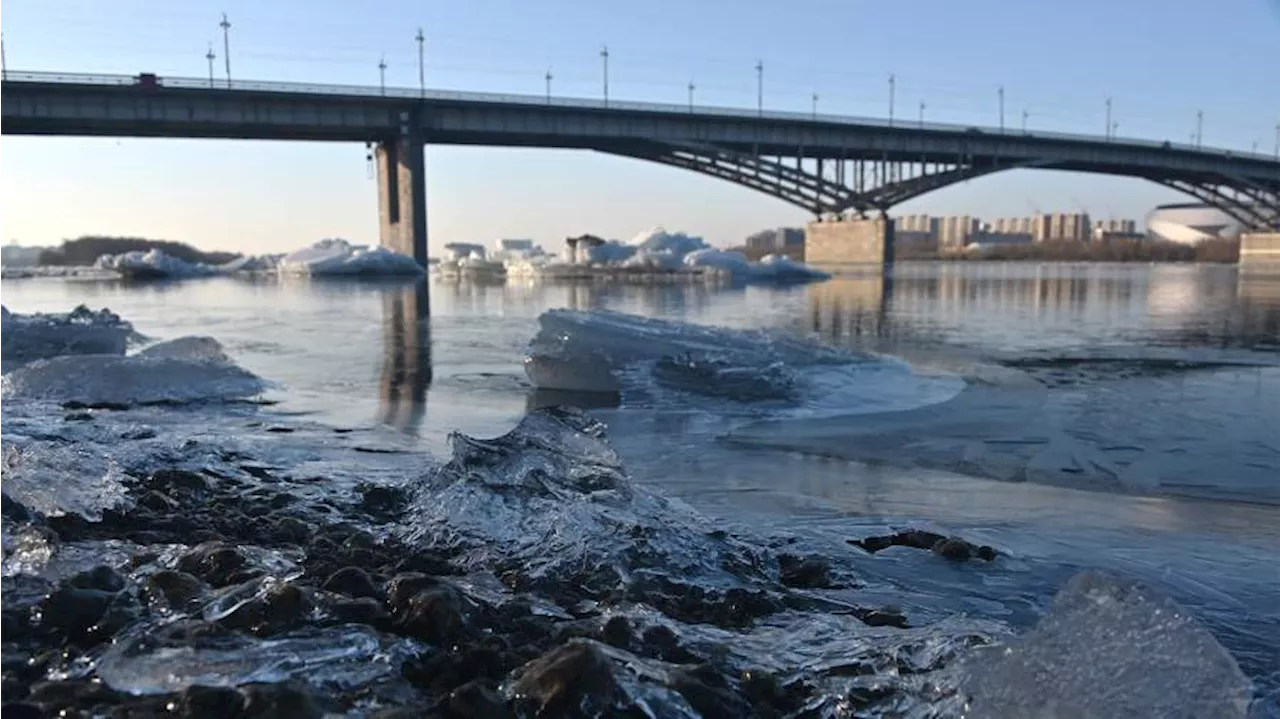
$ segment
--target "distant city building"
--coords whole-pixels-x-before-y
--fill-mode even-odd
[[[515,251],[528,251],[534,249],[534,241],[531,239],[501,239],[499,242],[499,249],[504,252]]]
[[[1221,210],[1204,204],[1194,203],[1167,204],[1155,208],[1146,216],[1146,224],[1149,235],[1154,239],[1185,244],[1194,244],[1211,239],[1235,237],[1240,233],[1241,227],[1239,221],[1231,217]]]
[[[449,243],[444,246],[451,254],[451,259],[456,260],[474,256],[483,259],[486,255],[486,249],[483,245],[474,243]]]
[[[940,219],[938,234],[938,243],[941,248],[962,248],[969,243],[969,238],[980,229],[980,223],[978,219],[967,215],[962,216],[951,216]]]
[[[800,246],[804,244],[804,232],[803,228],[781,227],[761,231],[748,236],[744,244],[749,249],[764,251],[779,249],[791,246]]]
[[[1094,223],[1093,231],[1095,236],[1106,234],[1132,234],[1136,232],[1137,224],[1135,220],[1119,218],[1110,218],[1105,220],[1099,220]]]
[[[41,253],[50,248],[42,247],[27,247],[12,243],[0,248],[0,264],[10,267],[18,267],[33,266],[37,264]]]

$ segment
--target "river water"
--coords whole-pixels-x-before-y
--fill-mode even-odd
[[[883,392],[844,394],[841,387],[789,414],[726,411],[723,404],[624,392],[620,406],[594,406],[633,479],[720,521],[828,552],[851,552],[844,540],[905,526],[927,526],[994,546],[1011,558],[1001,570],[959,571],[910,556],[865,565],[865,581],[905,588],[916,599],[905,608],[925,617],[959,611],[1024,628],[1032,624],[1056,589],[1080,568],[1101,568],[1136,575],[1169,593],[1205,622],[1272,702],[1280,688],[1280,278],[1244,275],[1233,266],[901,263],[890,276],[857,276],[792,288],[718,286],[711,284],[548,284],[532,281],[337,282],[223,278],[137,286],[99,280],[37,279],[4,282],[4,305],[14,312],[64,312],[79,304],[111,308],[152,340],[199,334],[215,337],[238,364],[274,383],[266,413],[377,433],[382,442],[447,458],[447,432],[491,437],[508,431],[529,409],[566,399],[534,392],[521,367],[527,345],[547,309],[605,310],[809,338],[906,362],[915,380],[849,377],[848,382],[884,383]]]

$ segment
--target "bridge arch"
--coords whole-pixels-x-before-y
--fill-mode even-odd
[[[1160,174],[1123,170],[1109,172],[1093,168],[1085,169],[1045,160],[1024,158],[1008,159],[970,155],[940,162],[860,158],[848,160],[806,157],[802,154],[769,156],[706,143],[646,142],[612,143],[595,148],[599,151],[679,167],[744,186],[801,207],[816,216],[854,212],[861,216],[874,211],[886,213],[894,206],[947,186],[1010,169],[1056,169],[1107,174],[1145,179],[1189,195],[1228,214],[1248,229],[1280,229],[1280,183],[1234,175]]]

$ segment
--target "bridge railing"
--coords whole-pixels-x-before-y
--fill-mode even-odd
[[[338,95],[548,106],[687,114],[741,118],[770,119],[848,125],[1015,137],[1029,137],[1091,143],[1106,143],[1129,146],[1168,149],[1230,157],[1243,157],[1271,160],[1271,156],[1262,153],[1200,147],[1191,144],[1126,137],[1102,138],[1098,136],[1050,131],[967,125],[793,111],[757,110],[731,107],[665,103],[654,103],[555,96],[354,85],[219,79],[163,76],[156,78],[159,87],[232,91]],[[104,74],[31,71],[5,71],[4,81],[124,86],[139,84],[139,76]]]

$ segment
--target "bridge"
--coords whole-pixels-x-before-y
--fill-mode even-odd
[[[1100,173],[1141,178],[1177,189],[1226,212],[1250,231],[1280,232],[1280,157],[1167,142],[804,113],[540,96],[168,77],[6,72],[0,87],[0,128],[4,134],[248,139],[363,142],[375,148],[379,193],[380,238],[383,244],[427,262],[425,144],[586,149],[680,167],[746,186],[804,208],[820,220],[809,225],[818,243],[844,258],[892,260],[892,224],[885,215],[891,207],[939,188],[1008,169],[1031,168]],[[859,246],[852,255],[839,248]]]

